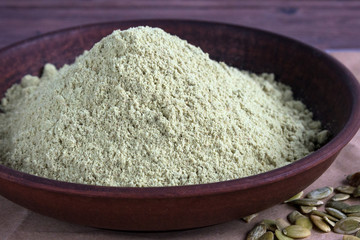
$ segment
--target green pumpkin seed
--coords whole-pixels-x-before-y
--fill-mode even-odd
[[[310,215],[310,218],[314,225],[319,229],[324,232],[330,232],[331,230],[330,226],[322,219],[322,217],[315,215]]]
[[[329,217],[324,216],[323,219],[326,223],[332,227],[334,227],[336,223],[328,218]]]
[[[301,226],[310,230],[312,229],[313,225],[311,221],[308,217],[304,216],[302,217],[300,217],[296,219],[295,224],[296,225],[297,225]]]
[[[259,224],[255,226],[248,234],[246,240],[258,240],[262,235],[266,233],[266,226],[263,224]]]
[[[276,229],[279,229],[275,220],[268,219],[264,219],[260,224],[264,224],[265,225],[267,230],[270,231],[275,232]]]
[[[345,218],[348,216],[339,210],[334,208],[327,207],[326,209],[325,207],[326,212],[335,217],[336,218],[340,219]]]
[[[275,220],[276,222],[276,224],[279,230],[282,230],[287,227],[291,225],[285,220],[281,218],[279,218]]]
[[[335,189],[337,191],[341,193],[348,194],[353,194],[353,193],[355,189],[355,187],[347,185],[343,185],[345,186],[340,186]]]
[[[331,220],[336,222],[336,221],[340,220],[324,212],[316,210],[315,210],[311,212],[311,214],[316,215],[322,217],[326,216],[327,217]]]
[[[319,188],[310,192],[306,195],[307,198],[314,199],[323,199],[327,197],[333,193],[333,188],[331,187],[322,187],[324,188]]]
[[[283,234],[286,236],[297,239],[298,238],[305,238],[311,235],[311,231],[310,230],[299,225],[291,225],[283,229]]]
[[[289,203],[302,206],[319,206],[325,204],[321,201],[316,199],[312,199],[305,198],[301,199],[296,199],[289,202]]]
[[[347,175],[347,180],[350,185],[356,187],[360,185],[360,172],[355,172],[357,173],[352,174],[348,176]]]
[[[356,232],[358,233],[355,234],[355,236],[360,238],[360,230]]]
[[[342,201],[346,200],[350,198],[350,195],[349,194],[337,193],[339,194],[335,194],[331,199],[333,201]]]
[[[302,213],[307,214],[313,211],[313,210],[317,210],[317,208],[316,207],[306,206],[300,206],[300,209]]]
[[[344,235],[343,238],[343,240],[360,240],[360,238],[356,236],[348,235]]]
[[[353,206],[349,206],[347,207],[342,209],[343,212],[346,213],[359,213],[360,211],[360,205],[351,205]]]
[[[258,240],[273,240],[274,238],[274,234],[271,232],[269,231],[267,232],[261,236]]]
[[[283,234],[280,230],[276,230],[275,232],[275,236],[276,236],[278,240],[293,240],[293,238],[288,237]]]
[[[291,212],[287,217],[289,221],[291,224],[295,224],[295,221],[300,217],[304,217],[304,215],[299,212],[295,210],[296,211]]]
[[[292,197],[285,201],[283,202],[286,203],[287,203],[294,200],[299,199],[302,197],[304,192],[302,191],[298,193]]]
[[[242,218],[245,222],[249,223],[250,222],[256,217],[258,216],[258,213],[253,213],[255,214],[252,214],[243,218]]]
[[[357,198],[360,197],[360,184],[354,191],[353,193],[353,197]]]
[[[343,202],[329,201],[328,201],[325,206],[328,207],[334,208],[340,210],[340,211],[345,208],[351,205],[348,204]]]
[[[350,217],[339,220],[335,225],[334,228],[334,232],[344,234],[351,234],[355,233],[360,230],[360,218],[354,217]]]

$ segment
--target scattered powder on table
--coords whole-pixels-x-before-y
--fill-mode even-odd
[[[321,122],[312,120],[312,113],[299,101],[293,100],[291,88],[273,80],[274,74],[255,74],[240,70],[212,60],[200,49],[158,28],[138,27],[123,31],[117,30],[94,45],[90,51],[85,51],[73,64],[64,66],[58,70],[52,64],[46,64],[41,78],[28,75],[8,90],[1,104],[0,124],[2,164],[24,172],[62,181],[109,186],[162,186],[207,183],[239,178],[264,172],[286,165],[311,153],[327,139],[327,130],[321,130]]]

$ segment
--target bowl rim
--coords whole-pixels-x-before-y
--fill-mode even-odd
[[[122,198],[136,199],[153,198],[159,199],[166,198],[184,198],[211,195],[215,195],[259,187],[280,181],[285,178],[297,175],[316,165],[320,164],[338,152],[353,138],[360,126],[360,86],[358,81],[348,69],[341,63],[333,57],[319,49],[295,39],[276,33],[256,28],[226,23],[209,21],[174,19],[142,19],[138,20],[114,21],[88,24],[53,31],[33,37],[8,45],[0,50],[0,56],[6,52],[41,39],[83,29],[88,29],[106,26],[125,24],[137,26],[143,25],[147,23],[153,25],[157,23],[166,22],[190,24],[210,24],[220,26],[225,26],[235,28],[267,35],[271,37],[278,38],[308,49],[314,52],[318,58],[324,59],[334,66],[337,72],[341,72],[352,95],[352,100],[351,113],[343,129],[322,147],[307,156],[285,166],[262,173],[242,178],[218,182],[192,185],[153,187],[126,187],[104,186],[91,185],[67,182],[50,179],[33,175],[15,170],[0,164],[0,178],[29,187],[54,192],[68,194],[73,194],[91,197]],[[260,179],[263,181],[254,181]]]

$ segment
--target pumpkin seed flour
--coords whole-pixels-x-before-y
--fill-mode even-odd
[[[0,123],[2,164],[24,172],[62,181],[109,186],[169,186],[207,183],[239,178],[264,172],[283,166],[309,154],[327,139],[327,131],[321,129],[321,122],[312,120],[312,114],[302,102],[293,99],[290,87],[275,81],[273,74],[255,74],[228,66],[224,63],[211,60],[202,50],[175,36],[169,34],[158,28],[138,27],[123,31],[117,30],[94,45],[92,49],[79,56],[73,64],[64,66],[58,70],[52,64],[46,64],[41,77],[27,75],[23,77],[20,84],[13,85],[6,93],[1,103]]]

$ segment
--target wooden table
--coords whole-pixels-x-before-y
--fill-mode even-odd
[[[44,0],[0,0],[0,48],[13,42],[43,33],[77,25],[108,21],[156,18],[194,19],[232,23],[260,28],[284,34],[321,48],[360,48],[360,1],[354,1],[344,0],[340,1],[332,0],[321,1],[307,0],[297,1],[275,0],[258,1],[248,0],[239,1],[235,0],[182,0],[154,0],[150,1],[144,0],[134,1],[98,0],[85,1],[59,0],[48,1]]]
[[[326,50],[341,61],[360,79],[360,51],[356,51],[360,46],[360,1],[286,1],[280,0],[256,1],[217,1],[213,0],[183,1],[156,0],[152,1],[103,1],[99,0],[87,1],[44,1],[40,0],[26,1],[1,0],[0,5],[0,48],[20,40],[46,32],[77,25],[106,21],[154,18],[174,18],[208,20],[240,24],[269,30],[289,36]],[[67,239],[71,240],[82,239],[225,239],[244,239],[246,232],[253,227],[254,223],[264,218],[272,218],[285,217],[293,208],[286,205],[278,205],[262,212],[258,218],[248,225],[240,220],[205,228],[182,231],[158,233],[138,233],[103,230],[80,226],[52,219],[27,210],[5,199],[0,196],[0,239],[13,240],[18,239]],[[304,191],[327,185],[334,186],[340,185],[345,176],[356,170],[360,171],[360,155],[360,133],[343,149],[335,162],[326,173]],[[309,239],[325,239],[330,240],[341,239],[342,236],[333,233],[325,234],[313,230],[313,235]]]

